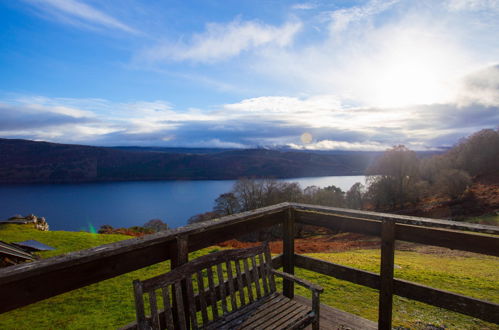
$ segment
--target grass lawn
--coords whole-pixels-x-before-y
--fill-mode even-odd
[[[464,220],[467,222],[475,223],[479,224],[488,225],[492,225],[499,226],[499,215],[495,214],[497,215],[486,215],[478,217],[474,217],[466,219]]]
[[[140,278],[145,279],[169,270],[169,262],[163,262],[64,294],[0,315],[0,329],[110,329],[122,326],[133,321],[135,317],[131,284],[133,279]],[[499,259],[475,254],[451,255],[424,254],[407,251],[396,251],[396,277],[494,302],[499,304]],[[297,275],[322,285],[325,289],[322,301],[332,306],[375,321],[377,316],[378,291],[297,268]],[[57,250],[41,253],[42,258],[130,238],[122,235],[103,235],[80,232],[42,232],[31,229],[27,226],[10,225],[0,227],[0,240],[8,242],[33,239],[57,248]],[[415,329],[420,328],[425,324],[444,326],[450,329],[499,329],[499,326],[403,298],[395,297],[394,325]],[[315,253],[310,256],[370,271],[377,272],[379,268],[379,250],[355,250],[341,253]],[[208,248],[191,254],[191,259],[209,252],[214,248]],[[306,296],[308,292],[297,287],[297,293]]]

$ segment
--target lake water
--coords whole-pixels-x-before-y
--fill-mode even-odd
[[[230,191],[235,181],[230,179],[219,181],[154,181],[71,184],[0,185],[0,220],[6,219],[16,214],[26,215],[32,213],[38,216],[44,216],[49,224],[51,230],[90,231],[97,229],[104,224],[108,224],[114,227],[128,227],[136,225],[142,225],[150,219],[160,218],[172,228],[185,225],[188,219],[193,215],[211,210],[215,200],[220,194]],[[364,176],[329,176],[322,177],[285,179],[281,181],[294,182],[299,182],[302,188],[313,185],[320,187],[334,185],[346,191],[356,182],[366,183]]]

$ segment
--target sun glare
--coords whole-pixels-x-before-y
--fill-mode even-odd
[[[367,59],[358,69],[362,95],[368,106],[387,107],[396,107],[420,104],[428,104],[445,102],[453,98],[456,91],[456,82],[459,77],[464,74],[466,66],[465,55],[450,43],[440,42],[437,38],[431,37],[426,39],[417,35],[411,34],[402,38],[395,38],[388,44],[384,44],[381,51]]]

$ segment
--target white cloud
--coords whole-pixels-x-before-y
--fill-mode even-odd
[[[103,12],[96,9],[89,5],[77,0],[23,0],[34,5],[43,11],[55,18],[59,18],[65,22],[80,25],[80,23],[89,24],[92,26],[104,27],[121,30],[129,33],[136,34],[138,31],[117,19]]]
[[[312,2],[305,2],[303,3],[297,3],[291,6],[292,9],[299,10],[308,10],[313,9],[317,7],[317,4],[316,4]]]
[[[356,142],[338,141],[326,140],[322,140],[314,143],[309,144],[301,145],[291,143],[287,145],[293,149],[306,150],[339,150],[362,151],[383,151],[392,146],[388,144],[375,143],[366,141],[367,142]]]
[[[330,13],[331,22],[330,25],[330,32],[337,33],[347,29],[350,24],[367,19],[373,16],[383,12],[390,8],[395,4],[399,2],[399,0],[380,1],[381,0],[371,0],[365,5],[361,6],[357,6],[336,10]]]
[[[330,34],[300,47],[285,49],[273,49],[260,53],[248,70],[248,74],[258,73],[269,86],[276,85],[290,95],[305,92],[309,94],[334,94],[345,104],[368,107],[396,107],[412,105],[455,102],[459,89],[459,82],[462,77],[497,60],[499,53],[499,39],[494,37],[499,31],[499,20],[489,20],[485,23],[478,15],[471,13],[452,14],[443,6],[432,2],[426,4],[431,10],[405,2],[383,2],[373,1],[362,7],[343,9],[328,14],[329,21],[316,23],[332,26]]]
[[[473,104],[480,104],[486,106],[493,107],[491,106],[499,107],[499,65],[496,65],[472,74],[464,78],[461,83],[457,101],[460,106],[467,106]]]
[[[203,33],[193,35],[189,43],[165,44],[144,51],[141,56],[151,61],[164,60],[203,62],[215,62],[227,59],[238,55],[243,52],[252,50],[266,46],[272,46],[280,48],[288,46],[292,44],[295,34],[301,29],[302,25],[298,22],[289,22],[279,27],[258,22],[259,21],[242,21],[237,19],[227,24],[209,23]]]
[[[448,0],[447,5],[450,10],[460,11],[463,10],[470,10],[474,11],[483,10],[499,10],[499,0]]]

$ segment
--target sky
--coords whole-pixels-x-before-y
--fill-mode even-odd
[[[197,0],[144,1],[134,0],[0,0],[0,137],[103,146],[215,147],[232,148],[281,147],[316,150],[383,150],[401,143],[414,150],[431,150],[452,146],[461,138],[485,128],[498,128],[499,121],[499,0],[417,0],[353,1]]]

